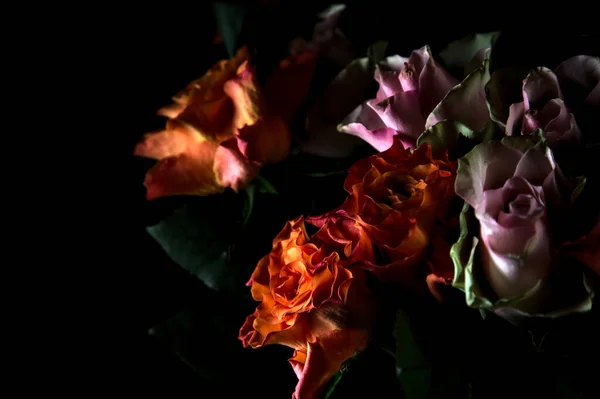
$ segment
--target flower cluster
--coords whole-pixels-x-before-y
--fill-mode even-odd
[[[373,65],[366,57],[349,62],[350,51],[332,52],[344,38],[334,28],[339,9],[324,18],[311,42],[297,41],[291,46],[292,57],[282,62],[261,88],[258,83],[246,48],[240,49],[234,58],[219,63],[175,97],[175,104],[158,111],[168,119],[164,130],[146,135],[134,150],[137,155],[160,160],[146,175],[147,199],[171,195],[208,195],[245,188],[264,164],[280,162],[290,155],[292,118],[307,94],[318,54],[345,66],[307,112],[306,127],[310,140],[300,143],[300,152],[348,154],[357,140],[378,152],[353,163],[343,183],[347,198],[333,211],[289,220],[273,241],[271,251],[259,260],[248,284],[257,306],[238,333],[245,348],[277,344],[295,349],[290,362],[299,379],[293,399],[316,398],[345,361],[370,344],[382,302],[370,284],[373,279],[403,295],[430,296],[443,302],[447,288],[463,294],[466,306],[493,313],[515,324],[534,319],[547,319],[590,310],[594,293],[590,278],[600,274],[600,218],[595,191],[599,176],[586,168],[598,154],[598,130],[594,129],[600,116],[600,58],[584,55],[574,56],[551,68],[541,65],[525,70],[505,67],[492,69],[492,43],[479,40],[479,46],[452,59],[455,43],[437,60],[427,45],[406,56],[392,55]],[[375,98],[368,99],[369,84],[378,83]],[[443,65],[464,71],[464,76],[454,76]]]

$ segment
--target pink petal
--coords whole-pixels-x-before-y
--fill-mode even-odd
[[[523,84],[523,95],[525,111],[532,109],[540,109],[548,99],[557,98],[563,98],[557,77],[550,69],[543,67],[539,67],[532,70],[527,76]]]
[[[463,158],[459,159],[459,163],[455,185],[456,194],[462,198],[472,206],[475,207],[482,201],[484,191],[502,187],[507,180],[512,177],[522,157],[522,153],[515,148],[510,147],[499,141],[489,141],[476,146],[467,154]]]
[[[400,92],[379,103],[372,105],[372,108],[376,111],[380,118],[386,126],[396,131],[400,134],[406,137],[413,137],[411,148],[414,148],[418,137],[422,133],[425,122],[420,112],[419,101],[419,95],[416,90],[415,91]]]
[[[543,129],[546,138],[549,144],[553,147],[559,143],[574,142],[579,142],[581,136],[581,132],[572,113],[568,112],[567,107],[561,99],[557,98],[551,100],[537,113],[536,117]]]
[[[518,163],[514,173],[514,176],[523,178],[524,179],[533,185],[542,186],[547,176],[555,169],[555,165],[551,151],[547,146],[538,144],[527,150]]]
[[[524,115],[524,102],[512,104],[509,108],[509,115],[506,124],[506,135],[511,136],[520,136],[522,131],[522,123]]]
[[[419,86],[421,113],[424,117],[430,114],[437,104],[442,100],[449,90],[460,83],[434,60],[428,47],[425,46],[420,49],[413,51],[409,59],[409,64],[413,65],[416,71],[419,75]]]
[[[463,82],[453,88],[448,93],[435,108],[428,117],[425,127],[428,128],[443,120],[453,120],[458,121],[464,124],[472,130],[479,131],[490,118],[486,100],[485,87],[490,78],[487,62],[485,64],[465,78]]]

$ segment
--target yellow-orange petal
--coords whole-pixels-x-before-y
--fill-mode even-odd
[[[187,149],[196,145],[204,139],[195,131],[182,124],[169,124],[165,130],[144,135],[142,139],[136,146],[134,150],[134,155],[137,156],[155,159],[161,159],[178,155],[186,151]]]
[[[226,97],[209,102],[198,102],[187,105],[175,118],[168,122],[174,121],[182,123],[192,127],[202,136],[207,140],[213,141],[220,143],[234,136],[235,128],[233,121],[235,112],[234,105],[230,98]]]
[[[240,129],[237,137],[239,149],[248,159],[262,164],[269,163],[276,163],[282,161],[288,156],[291,143],[291,136],[287,127],[278,116],[259,120],[254,124]]]
[[[279,66],[268,78],[264,88],[265,97],[271,109],[275,114],[280,115],[287,124],[291,123],[295,113],[307,96],[310,85],[316,66],[316,54],[311,51],[306,51],[294,57],[287,58],[281,62]]]
[[[144,184],[147,189],[146,198],[150,200],[165,196],[178,195],[210,195],[224,191],[224,187],[218,184],[213,169],[214,160],[218,144],[205,141],[195,145],[192,149],[174,156],[168,157],[161,160],[147,172]]]
[[[247,125],[252,125],[257,122],[260,117],[264,112],[265,105],[256,78],[253,68],[248,65],[248,62],[244,62],[239,66],[237,75],[223,84],[223,90],[233,102],[235,110],[233,119],[235,128],[239,129]]]

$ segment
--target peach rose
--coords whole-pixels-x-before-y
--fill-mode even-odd
[[[392,282],[410,281],[417,270],[413,266],[422,262],[437,220],[444,217],[449,203],[454,194],[454,182],[456,174],[456,163],[449,161],[445,155],[442,160],[433,157],[431,147],[427,144],[422,145],[413,152],[406,151],[399,139],[395,139],[391,148],[384,152],[359,161],[352,166],[343,187],[351,194],[341,208],[356,219],[358,225],[381,251],[382,259],[371,270],[378,276]]]
[[[174,98],[174,104],[160,109],[158,114],[169,118],[165,130],[145,135],[134,151],[134,155],[157,159],[158,163],[148,171],[144,184],[147,188],[147,198],[151,199],[171,195],[209,195],[222,192],[228,187],[236,191],[245,187],[255,176],[263,164],[280,162],[287,157],[291,141],[288,126],[295,107],[300,106],[297,98],[305,95],[304,86],[300,87],[290,78],[297,66],[303,75],[311,75],[310,56],[306,55],[284,62],[274,73],[272,83],[267,83],[266,95],[260,88],[253,69],[249,64],[247,48],[238,51],[234,58],[218,62],[202,77],[192,82]],[[281,97],[277,90],[286,91],[290,97],[285,101],[272,105],[273,101]]]
[[[239,337],[245,347],[257,348],[269,344],[281,344],[295,349],[294,356],[289,360],[300,380],[293,397],[297,399],[315,398],[330,377],[338,371],[344,361],[366,346],[369,337],[367,320],[372,318],[372,309],[367,307],[368,299],[362,296],[361,287],[352,272],[341,265],[339,255],[335,252],[327,253],[309,240],[302,216],[289,222],[274,240],[272,252],[260,260],[249,282],[253,298],[261,302],[253,314],[248,317],[240,330]]]

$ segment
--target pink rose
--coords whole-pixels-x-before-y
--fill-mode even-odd
[[[455,264],[462,264],[464,268],[454,285],[464,285],[468,303],[491,308],[504,317],[520,314],[556,314],[566,308],[587,310],[591,302],[591,295],[585,285],[581,270],[565,258],[559,249],[561,244],[555,241],[550,227],[553,219],[570,197],[570,193],[564,193],[559,190],[561,178],[550,149],[538,133],[530,138],[507,138],[501,141],[490,141],[475,146],[473,150],[460,160],[455,187],[456,193],[471,206],[480,228],[473,240],[473,248],[468,250],[453,248]],[[465,253],[470,253],[470,265],[456,260]],[[465,244],[464,226],[460,245]],[[485,282],[477,281],[485,275]],[[492,291],[486,293],[486,285]]]
[[[506,134],[511,135],[527,135],[538,129],[542,129],[551,147],[554,148],[562,144],[578,144],[581,138],[581,131],[573,114],[570,110],[570,105],[576,108],[577,104],[567,104],[565,100],[564,89],[577,91],[582,93],[579,100],[585,104],[596,106],[600,104],[600,58],[581,55],[566,60],[556,68],[554,72],[547,68],[539,67],[532,70],[527,76],[523,83],[523,102],[512,104],[509,110],[509,115],[506,125]]]
[[[384,151],[391,147],[394,136],[398,136],[405,147],[415,148],[417,139],[425,129],[425,123],[428,116],[450,89],[459,82],[447,72],[434,60],[428,47],[426,46],[412,52],[408,59],[397,55],[388,58],[375,69],[375,79],[379,84],[379,89],[375,98],[367,101],[358,107],[342,121],[338,127],[340,131],[357,136],[366,141],[379,151]]]

